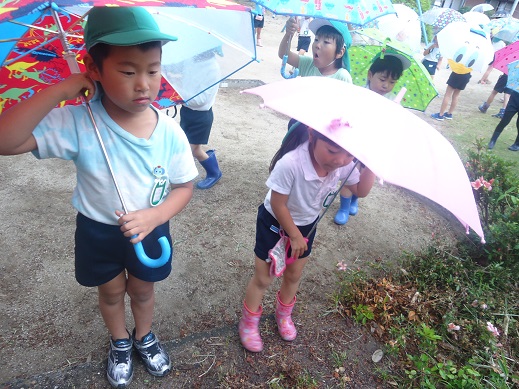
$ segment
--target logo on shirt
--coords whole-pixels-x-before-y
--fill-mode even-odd
[[[168,181],[168,177],[164,168],[159,165],[153,169],[153,175],[155,176],[154,185],[150,197],[150,206],[156,206],[161,203],[162,199],[164,198],[167,193]]]

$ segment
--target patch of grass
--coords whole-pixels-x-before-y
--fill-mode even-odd
[[[511,388],[519,386],[519,283],[517,279],[519,272],[519,184],[516,165],[486,151],[485,140],[476,141],[476,151],[468,150],[467,170],[471,181],[481,177],[491,182],[491,186],[474,186],[474,193],[482,218],[487,244],[481,243],[478,237],[471,235],[453,247],[437,236],[431,245],[418,253],[403,253],[401,260],[402,271],[379,276],[368,277],[360,272],[339,272],[339,288],[333,301],[341,313],[366,326],[386,345],[386,353],[396,361],[390,377],[398,387],[445,388]]]

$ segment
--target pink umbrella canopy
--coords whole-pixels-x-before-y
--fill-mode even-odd
[[[518,60],[519,60],[519,41],[517,41],[495,52],[495,58],[492,66],[496,69],[503,72],[503,73],[508,74],[509,70],[507,65]]]
[[[426,122],[392,101],[365,88],[324,77],[300,77],[245,90],[244,92],[261,96],[264,101],[263,105],[295,119],[321,133],[351,153],[372,170],[380,179],[410,190],[428,198],[445,208],[455,215],[465,227],[468,233],[470,227],[484,240],[484,236],[472,188],[462,161],[448,140]],[[312,90],[312,95],[320,97],[313,100],[311,106],[301,104],[299,97],[307,94]]]

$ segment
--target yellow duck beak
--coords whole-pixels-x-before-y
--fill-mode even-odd
[[[462,64],[454,61],[452,59],[448,59],[448,62],[449,66],[453,72],[460,74],[467,74],[469,73],[474,69],[470,68],[469,68]]]

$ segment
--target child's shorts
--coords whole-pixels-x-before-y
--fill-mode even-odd
[[[469,81],[471,77],[471,73],[465,74],[460,74],[453,72],[452,71],[446,83],[450,86],[455,89],[462,90],[464,90]]]
[[[506,87],[508,80],[508,75],[506,74],[502,74],[498,79],[493,89],[497,92],[500,93],[504,93],[502,92],[509,93],[510,93],[510,90],[507,88]]]
[[[205,146],[208,142],[214,118],[212,108],[206,111],[199,111],[191,109],[183,105],[180,110],[180,126],[184,131],[190,144],[197,145],[204,144]]]
[[[299,36],[298,39],[297,47],[297,51],[301,50],[305,50],[307,52],[309,51],[309,47],[311,42],[311,37],[309,36]]]
[[[425,58],[422,62],[422,63],[430,75],[435,75],[438,63],[433,61],[425,60]]]
[[[255,15],[254,22],[254,28],[263,28],[264,26],[264,15],[259,15],[258,13],[257,18]]]
[[[258,208],[256,231],[256,241],[254,251],[257,257],[263,260],[267,260],[269,250],[273,248],[280,238],[279,233],[272,230],[271,225],[278,229],[280,226],[279,222],[268,212],[262,203]],[[308,238],[307,249],[300,258],[304,258],[310,255],[316,232],[315,229],[311,236]],[[317,220],[309,225],[303,226],[298,226],[298,228],[304,237],[306,237],[314,225]],[[288,255],[291,256],[291,250],[289,249]]]
[[[150,268],[141,263],[137,257],[133,246],[121,231],[119,225],[109,225],[95,221],[79,213],[76,219],[75,246],[75,271],[76,279],[82,286],[98,286],[110,281],[126,269],[129,274],[141,280],[149,282],[156,282],[167,278],[171,271],[173,248],[168,263],[158,268]],[[168,221],[151,232],[142,242],[145,253],[151,258],[159,258],[162,252],[158,239],[162,236],[166,236],[171,246],[171,237],[169,231],[169,223]]]

